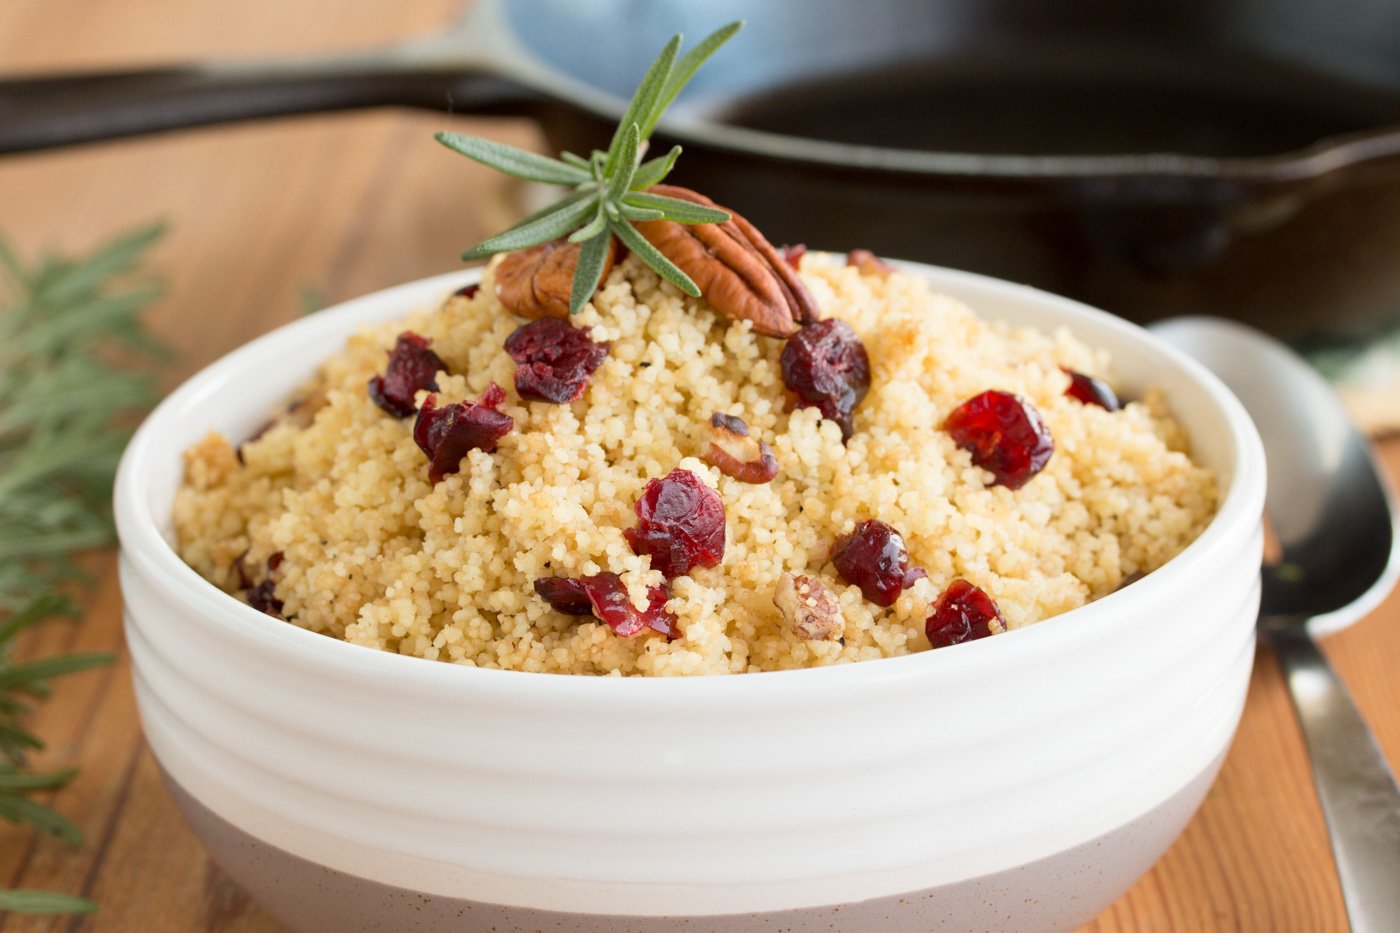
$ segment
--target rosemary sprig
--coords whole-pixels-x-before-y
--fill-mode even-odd
[[[150,375],[119,363],[123,350],[147,356],[165,353],[142,327],[138,313],[161,294],[154,286],[120,284],[161,232],[155,226],[121,237],[79,261],[53,258],[26,265],[0,239],[0,280],[6,300],[0,307],[0,819],[31,826],[77,845],[83,835],[69,819],[31,798],[33,793],[63,786],[76,774],[72,769],[40,773],[26,769],[26,756],[44,745],[23,726],[35,700],[47,697],[52,679],[110,662],[109,653],[84,653],[17,663],[12,653],[20,633],[49,619],[77,614],[72,585],[87,580],[74,558],[79,551],[108,544],[112,538],[110,507],[112,480],[132,419],[155,399]],[[97,908],[90,900],[58,893],[0,889],[0,913],[87,913]]]
[[[674,35],[648,70],[621,119],[607,151],[593,151],[588,159],[566,151],[555,159],[482,138],[443,132],[435,135],[440,143],[478,162],[518,178],[573,188],[569,195],[465,252],[463,260],[479,260],[501,252],[523,249],[563,237],[582,245],[570,297],[570,311],[576,313],[596,290],[605,263],[609,242],[614,235],[657,273],[693,297],[701,294],[694,281],[644,239],[631,222],[663,219],[686,224],[722,223],[731,219],[727,212],[646,191],[670,174],[682,149],[676,145],[666,155],[641,162],[646,145],[662,114],[704,62],[744,25],[739,20],[717,30],[678,60],[682,36]]]

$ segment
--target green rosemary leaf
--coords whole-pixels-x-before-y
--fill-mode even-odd
[[[0,239],[0,413],[0,817],[37,828],[72,843],[81,843],[82,834],[72,822],[27,795],[64,784],[74,772],[34,773],[25,769],[25,755],[43,744],[22,725],[32,706],[24,698],[45,697],[52,679],[111,661],[108,654],[81,654],[16,663],[13,659],[15,642],[24,630],[56,617],[76,614],[69,592],[87,581],[73,552],[112,542],[111,491],[116,465],[134,417],[155,401],[152,375],[117,364],[135,352],[154,360],[168,353],[142,326],[139,314],[162,294],[159,286],[128,281],[162,231],[161,225],[150,225],[114,239],[86,257],[52,257],[25,263]],[[85,912],[95,908],[90,901],[54,893],[0,890],[0,912]]]
[[[577,313],[590,299],[597,288],[600,280],[610,244],[611,233],[603,232],[582,245],[571,289],[570,304],[570,314]]]
[[[42,594],[30,601],[28,605],[11,615],[0,627],[0,657],[3,657],[7,647],[18,635],[22,631],[49,617],[62,614],[71,615],[74,611],[73,603],[63,595],[52,592]]]
[[[596,237],[607,229],[608,221],[608,215],[599,202],[594,218],[585,226],[576,231],[568,238],[570,243],[582,243]]]
[[[20,728],[0,721],[0,758],[7,760],[16,760],[27,750],[38,750],[44,748],[44,743],[35,736]]]
[[[633,229],[630,222],[669,219],[684,223],[716,223],[730,219],[726,213],[671,199],[649,201],[633,196],[663,180],[671,171],[681,150],[674,146],[667,155],[641,163],[641,153],[660,116],[704,62],[743,26],[735,21],[714,32],[677,62],[682,36],[673,36],[647,71],[629,103],[606,151],[593,150],[587,158],[564,151],[557,160],[487,140],[450,133],[438,133],[436,139],[455,151],[514,176],[575,188],[570,196],[463,253],[463,260],[480,259],[501,252],[525,248],[561,237],[588,250],[589,262],[576,264],[570,304],[575,311],[587,301],[586,285],[596,288],[610,239],[602,235],[608,230],[622,239],[642,261],[692,296],[700,295],[695,283]]]
[[[56,915],[89,914],[97,911],[97,904],[91,900],[79,897],[50,892],[31,890],[10,890],[0,889],[0,912],[9,912],[17,914],[41,914]]]
[[[0,671],[0,689],[33,689],[36,685],[41,688],[46,681],[53,678],[108,664],[113,660],[113,655],[105,653],[79,653],[42,659],[20,664],[13,664]]]
[[[483,259],[496,253],[527,248],[562,237],[574,230],[581,221],[597,208],[590,198],[585,198],[573,203],[567,204],[541,216],[529,219],[477,245],[463,254],[463,260]]]
[[[711,34],[683,57],[670,74],[665,87],[653,108],[641,123],[642,139],[649,138],[662,114],[703,64],[736,33],[744,26],[743,20],[738,20],[730,23]]]
[[[50,808],[17,794],[0,794],[0,817],[14,823],[24,823],[70,844],[79,845],[84,842],[84,835],[79,828],[68,819]]]
[[[156,223],[138,229],[111,242],[80,262],[59,262],[51,267],[51,277],[41,277],[38,281],[37,295],[44,303],[63,304],[82,301],[85,308],[90,293],[115,277],[131,271],[142,256],[164,234],[164,224]]]
[[[632,227],[626,220],[613,222],[610,227],[623,243],[659,274],[687,294],[696,297],[700,297],[700,290],[692,280]]]
[[[640,129],[654,112],[657,102],[665,91],[675,57],[683,37],[678,33],[670,39],[657,59],[653,62],[634,94],[618,125],[607,151],[608,155],[603,168],[603,176],[611,178],[619,168],[621,160],[621,150],[631,127],[636,126]],[[635,164],[627,168],[634,170]],[[646,137],[639,135],[639,139]]]
[[[100,546],[108,541],[109,535],[104,527],[96,526],[83,529],[75,529],[64,532],[42,531],[0,541],[0,560],[40,559],[63,555]]]
[[[666,219],[685,224],[717,224],[729,221],[732,217],[728,212],[672,197],[645,192],[631,192],[622,198],[622,204],[634,207],[647,208],[661,211]]]
[[[24,791],[56,788],[67,783],[77,774],[76,769],[45,773],[23,773],[12,769],[0,769],[0,792],[9,791]]]
[[[298,293],[298,312],[301,317],[309,316],[323,310],[328,304],[325,294],[318,286],[311,284],[303,284]]]
[[[28,273],[7,243],[0,237],[0,271],[3,271],[12,288],[19,291],[27,290],[29,283]]]
[[[35,353],[56,354],[70,350],[75,344],[90,345],[94,340],[101,341],[115,329],[121,330],[127,320],[162,296],[162,289],[155,287],[143,287],[127,292],[104,296],[84,303],[84,314],[53,317],[34,337],[32,346]]]
[[[563,185],[577,185],[591,180],[591,175],[579,167],[551,158],[494,141],[447,132],[439,132],[434,137],[443,145],[478,162],[513,176],[527,180]]]
[[[604,193],[604,204],[611,203],[622,197],[629,189],[637,168],[640,133],[638,126],[634,123],[629,125],[623,136],[618,155],[618,166],[610,178],[608,185]]]
[[[47,699],[51,694],[51,688],[45,681],[39,680],[20,684],[10,688],[12,693],[22,693],[34,699],[40,700]]]
[[[593,163],[586,159],[568,151],[564,151],[560,153],[560,159],[564,162],[580,169],[592,176],[593,170]]]
[[[545,207],[538,210],[515,222],[508,230],[515,230],[527,224],[555,213],[562,209],[579,203],[586,200],[594,202],[598,202],[598,193],[595,188],[590,187],[583,190],[579,190]]]
[[[623,201],[618,204],[618,212],[620,216],[634,222],[652,221],[666,219],[665,213],[660,210],[635,206]]]
[[[682,150],[681,146],[675,145],[667,155],[655,158],[642,163],[634,176],[631,186],[632,190],[644,190],[664,180],[673,168]]]

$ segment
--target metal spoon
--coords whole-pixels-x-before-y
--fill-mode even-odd
[[[1400,789],[1363,718],[1315,642],[1314,636],[1341,628],[1361,617],[1384,598],[1400,573],[1393,499],[1371,454],[1371,449],[1329,387],[1307,364],[1279,342],[1245,326],[1220,319],[1197,317],[1163,321],[1150,329],[1212,370],[1240,399],[1258,427],[1268,459],[1266,509],[1282,551],[1282,561],[1263,567],[1259,631],[1282,667],[1304,733],[1352,928],[1361,931],[1400,930]]]

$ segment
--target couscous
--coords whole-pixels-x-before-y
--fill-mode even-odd
[[[917,277],[870,262],[810,253],[800,258],[800,275],[825,320],[842,322],[863,350],[869,385],[835,413],[791,390],[784,343],[679,292],[634,257],[617,262],[581,313],[562,323],[587,335],[572,346],[574,382],[533,381],[535,350],[505,347],[526,323],[501,304],[491,268],[482,284],[395,323],[365,328],[325,363],[286,414],[240,446],[214,433],[189,450],[174,515],[181,556],[212,583],[295,625],[371,648],[461,664],[526,671],[608,675],[684,675],[778,670],[889,657],[1036,623],[1098,598],[1171,559],[1201,532],[1216,508],[1216,480],[1188,456],[1188,439],[1155,392],[1120,407],[1097,403],[1084,388],[1112,383],[1112,360],[1065,333],[1046,334],[984,320]],[[1009,467],[958,434],[986,398],[1017,401],[1046,442]],[[481,413],[491,431],[456,447],[435,445],[453,425],[426,419],[451,410]],[[660,513],[682,500],[721,523],[687,530],[680,549]],[[429,372],[395,389],[385,357],[406,335],[421,342],[397,352]]]

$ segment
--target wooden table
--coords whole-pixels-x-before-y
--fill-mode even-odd
[[[172,226],[154,261],[171,288],[150,321],[180,353],[165,382],[172,384],[245,340],[298,316],[307,291],[331,302],[455,267],[455,255],[497,225],[508,188],[502,178],[434,145],[430,132],[448,126],[526,146],[539,144],[533,127],[516,121],[482,121],[398,112],[369,112],[209,130],[0,160],[0,228],[27,254],[43,248],[84,249],[117,231],[159,217]],[[83,773],[52,802],[87,832],[88,844],[77,849],[21,829],[0,827],[0,884],[89,894],[103,905],[92,919],[0,917],[0,933],[40,930],[273,932],[279,928],[211,864],[168,800],[140,732],[125,656],[115,666],[64,680],[33,723],[50,745],[39,765],[81,767]],[[1161,930],[1324,931],[1346,929],[1345,916],[1303,748],[1276,665],[1261,654],[1238,737],[1218,782],[1185,834],[1150,873],[1088,928],[1099,932]],[[6,0],[0,7],[0,69],[132,64],[176,57],[346,48],[414,34],[450,20],[459,0],[350,5],[328,0],[246,0],[193,4],[183,0]],[[1400,600],[1396,595],[1370,617],[1324,645],[1395,763],[1400,763]],[[27,656],[89,649],[122,652],[120,601],[112,555],[100,556],[98,587],[82,623],[47,625],[22,647]],[[1393,476],[1400,480],[1400,440],[1381,448]]]

